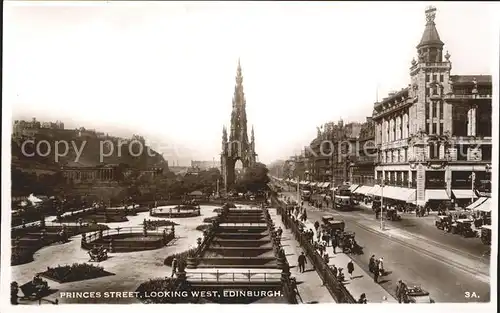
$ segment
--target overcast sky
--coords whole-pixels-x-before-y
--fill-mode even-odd
[[[361,121],[371,115],[377,92],[380,99],[390,91],[406,87],[409,82],[409,68],[425,26],[425,7],[431,3],[343,3],[227,2],[205,3],[130,2],[112,3],[36,3],[4,2],[4,111],[14,117],[35,117],[45,120],[63,120],[69,127],[82,126],[122,134],[140,133],[162,145],[167,157],[178,147],[181,152],[189,150],[193,159],[211,160],[220,153],[222,125],[229,125],[237,62],[241,57],[247,103],[248,127],[255,126],[256,148],[260,161],[267,163],[292,154],[310,141],[316,132],[316,126],[332,120]],[[437,10],[436,23],[439,34],[451,56],[453,74],[491,74],[498,42],[497,21],[498,4],[474,3],[436,3]]]

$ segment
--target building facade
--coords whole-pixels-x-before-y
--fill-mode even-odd
[[[475,197],[474,190],[477,186],[484,189],[489,189],[491,161],[491,137],[492,85],[491,76],[475,75],[451,75],[452,65],[448,51],[443,55],[443,43],[440,39],[434,22],[436,9],[431,7],[426,10],[427,23],[421,40],[417,47],[418,59],[411,62],[410,73],[410,85],[400,91],[391,93],[380,102],[374,103],[373,120],[375,124],[375,141],[379,150],[377,164],[374,175],[377,182],[394,188],[387,189],[387,197],[395,197],[402,201],[412,202],[421,205],[434,201],[470,201]],[[403,193],[408,199],[401,199]]]
[[[350,181],[350,173],[351,159],[356,155],[355,150],[360,132],[362,127],[362,123],[354,122],[346,124],[341,120],[336,123],[332,122],[324,124],[323,126],[318,128],[318,132],[317,136],[306,150],[306,158],[309,166],[308,170],[311,174],[311,180],[319,182],[327,182],[336,186]]]
[[[377,160],[377,148],[375,144],[375,126],[372,117],[367,117],[366,122],[361,125],[359,136],[353,148],[358,153],[350,156],[349,179],[351,184],[370,186],[375,184],[374,174],[375,168],[375,163]]]

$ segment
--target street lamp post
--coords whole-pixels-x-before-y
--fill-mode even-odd
[[[331,160],[331,166],[332,184],[332,188],[331,186],[332,194],[332,209],[335,209],[335,183],[334,164],[334,146],[332,146],[330,152],[332,157]]]
[[[472,169],[471,180],[471,203],[475,202],[474,201],[474,191],[475,179],[475,175],[474,168]]]
[[[297,204],[301,203],[300,202],[300,187],[299,182],[300,184],[300,179],[298,175],[297,178]]]
[[[384,229],[383,214],[383,203],[384,195],[383,197],[384,181],[382,177],[381,184],[381,202],[380,219],[380,228],[383,232]]]

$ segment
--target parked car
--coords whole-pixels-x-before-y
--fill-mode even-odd
[[[415,286],[407,287],[404,301],[406,303],[435,303],[435,301],[430,297],[430,293],[423,289],[419,286]]]

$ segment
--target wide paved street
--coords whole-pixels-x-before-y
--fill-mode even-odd
[[[332,214],[346,222],[346,229],[356,233],[356,240],[363,248],[365,254],[358,256],[352,256],[356,263],[368,272],[368,261],[371,255],[384,258],[385,268],[391,273],[381,279],[381,285],[390,293],[395,295],[395,288],[398,279],[402,279],[410,285],[418,285],[430,292],[432,298],[437,302],[488,302],[490,298],[489,273],[489,258],[482,256],[488,249],[476,238],[468,239],[438,231],[432,224],[431,217],[419,219],[413,216],[403,216],[404,221],[396,222],[386,222],[384,231],[380,231],[380,223],[368,209],[349,212],[321,211],[305,205],[308,210],[308,219],[313,222],[320,219],[325,213]],[[284,192],[285,196],[296,198],[296,192]],[[466,297],[466,292],[475,293],[477,297]]]

